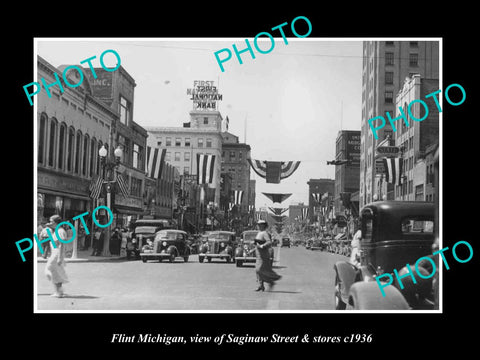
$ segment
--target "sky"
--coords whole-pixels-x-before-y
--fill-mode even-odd
[[[37,54],[56,67],[67,64],[77,64],[95,55],[92,65],[100,68],[99,56],[106,50],[115,50],[121,58],[121,65],[136,81],[133,120],[141,126],[180,126],[189,121],[189,112],[193,107],[187,92],[195,80],[213,80],[223,98],[219,103],[219,110],[224,118],[229,117],[229,131],[251,146],[251,158],[261,160],[284,161],[293,160],[302,162],[297,171],[279,184],[268,184],[251,170],[251,178],[256,180],[256,207],[275,206],[262,192],[273,192],[292,193],[291,197],[281,203],[282,207],[301,202],[308,204],[308,179],[324,178],[335,179],[335,166],[326,165],[326,160],[334,160],[336,138],[339,130],[360,130],[361,108],[362,39],[302,38],[287,38],[287,45],[281,37],[276,39],[273,50],[266,54],[258,53],[253,44],[253,39],[249,39],[255,55],[253,59],[248,51],[241,54],[243,65],[236,59],[232,45],[236,45],[239,50],[246,49],[245,38],[207,38],[203,39],[165,38],[152,39],[124,38],[62,38],[56,39],[36,38]],[[225,72],[221,70],[213,53],[222,49],[229,49],[232,53],[231,59],[223,63]],[[268,38],[259,38],[258,46],[264,51],[273,46]],[[108,52],[104,58],[105,65],[114,67],[117,61],[114,55]]]

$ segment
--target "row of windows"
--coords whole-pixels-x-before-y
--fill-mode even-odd
[[[108,144],[96,139],[95,137],[90,138],[89,134],[84,134],[79,130],[75,130],[72,126],[68,127],[64,122],[60,123],[54,118],[48,119],[47,114],[42,114],[39,121],[38,136],[38,164],[59,170],[89,177],[99,174],[100,170],[100,162],[98,158],[98,150],[104,145],[108,150]]]
[[[174,152],[174,156],[173,160],[176,161],[182,161],[182,159],[181,152]],[[183,155],[183,161],[190,161],[191,159],[191,152],[184,152]],[[172,161],[172,154],[170,151],[166,151],[165,156],[165,161]],[[212,154],[208,152],[204,154],[206,155],[210,155]],[[203,153],[199,153],[197,154],[203,155]]]
[[[237,159],[237,155],[236,151],[230,150],[229,153],[229,157],[230,161],[236,161]],[[243,160],[243,152],[238,152],[238,159],[239,161]],[[222,151],[222,160],[226,159],[225,158],[226,152],[224,151]]]
[[[176,137],[174,141],[174,145],[172,145],[172,137],[166,137],[165,140],[165,146],[170,146],[181,147],[182,145],[182,138],[178,137]],[[212,140],[211,138],[207,138],[205,142],[203,138],[198,138],[197,141],[197,147],[201,148],[204,147],[211,148],[212,146]],[[185,147],[189,147],[192,145],[191,140],[190,138],[187,138],[183,139],[183,146]],[[162,146],[162,138],[157,138],[157,146]]]

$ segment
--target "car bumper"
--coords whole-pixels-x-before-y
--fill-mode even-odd
[[[233,257],[229,254],[219,254],[205,253],[201,253],[197,255],[200,257],[215,258],[231,258]]]
[[[236,261],[249,262],[256,262],[256,257],[236,257],[235,259]]]

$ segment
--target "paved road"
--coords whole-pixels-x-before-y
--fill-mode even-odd
[[[175,263],[110,260],[104,262],[68,263],[66,270],[71,281],[65,285],[66,298],[51,298],[52,287],[43,274],[45,263],[37,263],[37,309],[41,310],[132,311],[136,310],[147,311],[169,311],[252,310],[330,310],[334,309],[333,286],[333,264],[344,256],[324,252],[308,250],[302,247],[275,248],[276,256],[275,271],[283,276],[272,291],[256,292],[255,272],[253,264],[238,268],[221,260],[199,263],[197,255],[191,256],[187,264],[179,257]]]

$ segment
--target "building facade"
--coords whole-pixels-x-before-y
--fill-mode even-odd
[[[402,183],[394,185],[394,200],[426,201],[434,201],[433,181],[430,181],[433,173],[433,164],[430,158],[435,147],[439,140],[439,111],[432,97],[424,98],[429,94],[438,90],[438,79],[426,79],[414,74],[411,78],[406,79],[396,98],[396,106],[403,109],[408,119],[409,127],[403,122],[398,126],[394,136],[395,146],[399,147],[403,166]],[[428,106],[428,114],[425,118],[425,108],[417,102],[408,110],[408,104],[417,99],[422,99]],[[416,119],[426,118],[421,121],[412,120],[412,116]],[[400,115],[397,109],[396,117]]]
[[[146,127],[148,134],[147,142],[148,146],[166,149],[165,161],[175,167],[180,175],[197,176],[197,154],[206,155],[215,155],[215,160],[213,178],[212,183],[207,186],[205,190],[205,200],[207,203],[211,201],[217,204],[220,204],[220,177],[222,140],[221,131],[222,119],[221,114],[217,111],[190,111],[190,122],[185,123],[183,127]]]
[[[243,191],[242,201],[240,205],[240,212],[246,215],[249,211],[249,205],[252,205],[251,198],[250,166],[247,160],[250,156],[250,146],[244,143],[240,143],[238,136],[228,132],[222,132],[222,146],[221,169],[221,173],[228,173],[231,178],[231,191],[239,190]]]
[[[353,203],[357,214],[358,212],[358,205],[352,197],[352,195],[358,191],[360,186],[360,139],[361,135],[360,131],[350,130],[343,130],[338,133],[336,141],[336,160],[347,160],[347,163],[339,165],[335,165],[335,181],[334,202],[337,215],[338,214],[344,214],[345,206],[341,198],[341,194],[344,193],[348,196]]]
[[[379,177],[376,173],[375,150],[376,146],[388,136],[393,137],[393,131],[387,119],[387,125],[378,131],[378,139],[375,138],[369,125],[368,120],[377,116],[382,116],[386,118],[386,111],[392,115],[396,113],[395,106],[396,95],[402,86],[406,77],[410,77],[414,74],[419,74],[423,77],[433,79],[439,79],[439,41],[364,41],[363,46],[362,98],[361,143],[360,168],[360,187],[359,196],[360,208],[373,200],[374,194],[379,199],[383,198],[393,199],[394,195],[392,187],[383,182],[379,189]],[[373,126],[379,126],[380,119],[377,119]]]

